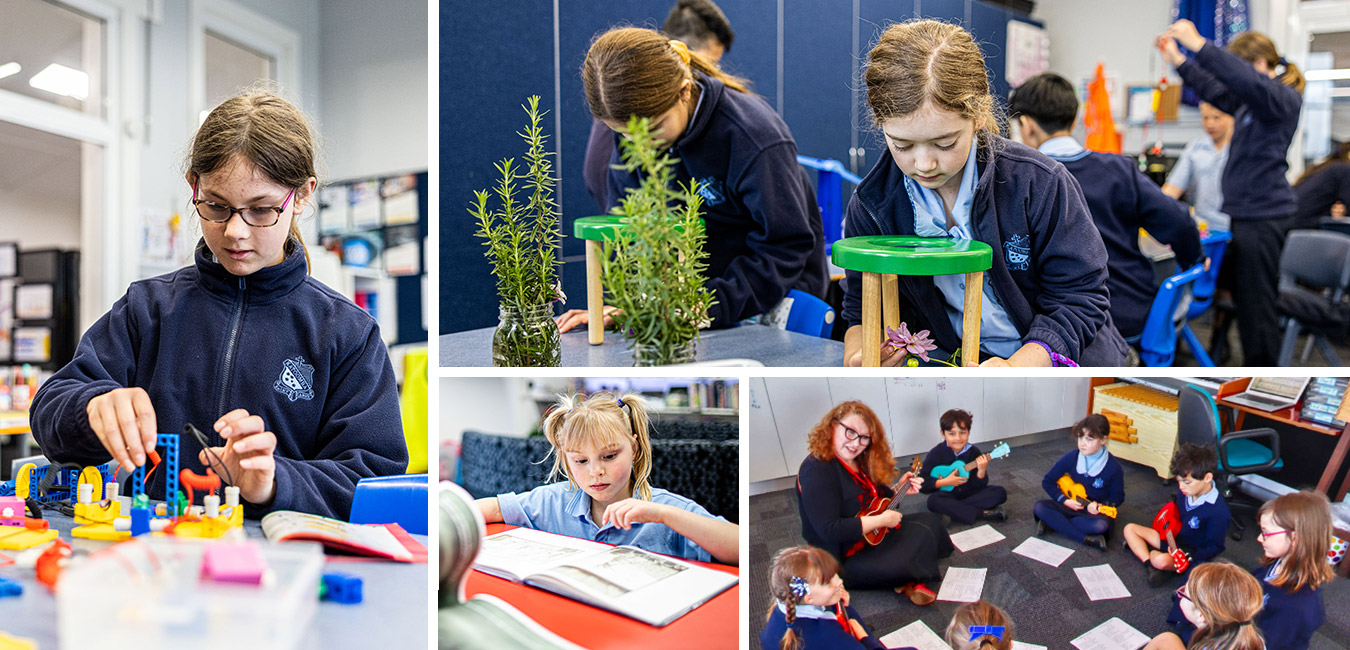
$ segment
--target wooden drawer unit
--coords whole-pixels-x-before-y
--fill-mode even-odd
[[[1177,446],[1177,418],[1178,400],[1176,396],[1145,386],[1127,383],[1114,383],[1094,387],[1093,412],[1104,415],[1111,423],[1111,439],[1107,449],[1119,459],[1132,461],[1153,468],[1161,479],[1171,479],[1169,465]]]

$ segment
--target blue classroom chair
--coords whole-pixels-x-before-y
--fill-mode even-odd
[[[1210,268],[1195,280],[1191,288],[1191,302],[1185,318],[1180,327],[1179,333],[1183,338],[1199,364],[1206,367],[1213,367],[1213,362],[1207,351],[1189,324],[1193,320],[1204,314],[1212,306],[1215,296],[1218,276],[1227,247],[1232,238],[1231,233],[1223,231],[1212,231],[1201,241],[1204,254],[1210,259]]]
[[[829,159],[821,159],[798,155],[797,159],[800,164],[817,171],[817,185],[816,194],[824,229],[826,252],[828,258],[834,242],[842,238],[842,224],[844,204],[842,182],[846,180],[856,186],[861,179],[848,171],[840,161]]]
[[[1185,326],[1191,298],[1191,288],[1195,281],[1205,273],[1202,265],[1195,265],[1190,269],[1167,278],[1160,287],[1150,308],[1143,332],[1139,336],[1127,338],[1127,342],[1139,345],[1141,364],[1151,367],[1169,367],[1174,363],[1179,331]],[[1186,341],[1196,359],[1202,366],[1214,366],[1202,346]]]
[[[791,331],[827,339],[831,337],[835,318],[835,312],[826,302],[810,294],[794,289],[787,294],[787,298],[793,301],[787,317],[785,330]]]

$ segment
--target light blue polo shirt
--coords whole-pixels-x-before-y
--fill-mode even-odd
[[[1231,218],[1220,209],[1223,203],[1222,178],[1230,147],[1226,146],[1221,150],[1216,150],[1212,139],[1206,133],[1187,144],[1167,178],[1165,183],[1181,188],[1188,193],[1197,216],[1203,219],[1215,230],[1230,231]]]
[[[978,180],[977,157],[977,138],[973,138],[952,215],[955,225],[949,231],[946,227],[946,216],[942,200],[936,191],[926,188],[907,176],[903,179],[914,210],[916,236],[935,238],[948,237],[961,240],[973,240],[970,226],[975,188]],[[987,353],[1006,359],[1022,347],[1021,336],[994,292],[987,273],[984,284],[980,328],[980,348]],[[963,325],[965,274],[933,276],[933,280],[947,305],[947,314],[957,336],[961,336]],[[962,359],[962,363],[979,360]]]
[[[665,525],[654,523],[638,523],[625,530],[608,523],[604,528],[599,528],[590,515],[592,500],[588,494],[566,481],[538,487],[524,494],[508,493],[497,496],[504,523],[616,545],[630,545],[652,552],[707,562],[714,561],[709,552]],[[663,489],[652,488],[652,503],[672,506],[706,517],[726,521],[724,517],[715,517],[694,501]]]

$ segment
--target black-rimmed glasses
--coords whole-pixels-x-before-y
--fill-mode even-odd
[[[214,223],[227,223],[237,212],[247,225],[260,228],[273,226],[277,224],[294,194],[296,189],[292,189],[280,207],[262,206],[239,208],[226,205],[204,199],[197,199],[197,189],[194,184],[194,195],[191,201],[201,219]]]
[[[870,436],[860,434],[859,432],[844,424],[840,421],[836,420],[836,423],[842,427],[844,431],[846,439],[850,441],[861,440],[864,446],[869,446],[872,440]]]

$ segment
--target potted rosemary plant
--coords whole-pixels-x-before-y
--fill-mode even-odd
[[[623,144],[623,168],[642,177],[640,186],[630,190],[615,212],[627,219],[624,228],[617,229],[612,239],[605,239],[602,267],[608,303],[619,309],[612,317],[629,342],[637,367],[693,362],[698,331],[709,323],[707,312],[713,301],[711,292],[704,287],[706,264],[704,223],[699,217],[702,200],[695,185],[672,186],[675,161],[660,147],[651,133],[649,119],[634,117],[628,124],[629,136]]]
[[[559,261],[556,254],[560,244],[557,207],[553,197],[554,179],[550,152],[545,149],[546,138],[540,125],[544,113],[539,110],[539,96],[531,96],[525,108],[530,124],[520,134],[528,146],[524,168],[518,167],[510,157],[495,165],[500,178],[495,191],[501,206],[493,211],[487,206],[491,192],[475,191],[475,201],[468,211],[479,221],[476,236],[485,240],[486,254],[492,265],[499,297],[499,323],[493,337],[493,361],[495,366],[559,366],[561,362],[560,333],[553,319],[552,303],[562,297],[557,276]],[[515,197],[522,184],[527,194],[522,203]]]

